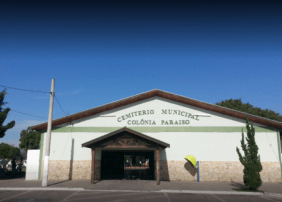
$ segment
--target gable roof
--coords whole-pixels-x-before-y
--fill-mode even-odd
[[[94,108],[80,112],[54,120],[52,122],[52,127],[54,127],[66,123],[90,116],[120,107],[137,102],[156,96],[174,101],[185,104],[208,110],[223,114],[245,120],[247,114],[249,121],[267,126],[268,127],[279,129],[282,129],[282,122],[276,121],[242,112],[224,107],[212,104],[207,103],[189,98],[171,93],[156,89],[133,96],[107,104]],[[48,122],[46,122],[41,124],[30,127],[30,129],[35,130],[46,130]]]
[[[147,140],[154,143],[159,146],[163,148],[170,147],[170,145],[166,143],[148,136],[141,133],[133,130],[126,127],[124,127],[120,129],[103,136],[90,141],[82,144],[82,147],[86,147],[91,148],[93,145],[106,139],[114,136],[119,134],[123,132],[127,132],[134,135]]]

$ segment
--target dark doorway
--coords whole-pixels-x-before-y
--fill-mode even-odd
[[[102,151],[101,168],[101,178],[104,179],[122,179],[123,175],[123,163],[124,161],[122,153],[118,152],[108,151]]]
[[[133,180],[137,179],[144,180],[154,180],[154,151],[120,151],[114,150],[116,151],[102,151],[101,168],[101,179],[124,179]]]

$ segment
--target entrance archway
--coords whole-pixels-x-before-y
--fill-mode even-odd
[[[129,170],[130,176],[141,177],[141,170],[137,176],[137,172],[138,162],[133,165],[131,161],[130,166],[126,166],[124,160],[125,156],[130,155],[134,156],[136,162],[136,158],[139,151],[139,156],[137,159],[143,157],[145,152],[148,152],[149,160],[151,159],[151,164],[149,162],[149,167],[147,173],[151,177],[153,176],[156,180],[158,186],[160,183],[160,152],[159,148],[166,148],[171,146],[166,143],[137,132],[125,127],[121,129],[103,136],[82,144],[82,147],[87,147],[92,149],[91,181],[92,184],[94,184],[95,176],[95,152],[96,148],[102,148],[101,177],[122,179],[126,175],[128,169]],[[139,164],[139,170],[146,168],[143,165],[143,158]],[[155,161],[156,162],[152,161],[155,154]],[[156,175],[151,175],[153,171]],[[130,172],[131,168],[134,172]],[[154,155],[152,151],[155,151]],[[104,160],[102,159],[104,154]],[[135,173],[134,175],[130,175],[133,173]],[[145,171],[142,173],[146,173]]]

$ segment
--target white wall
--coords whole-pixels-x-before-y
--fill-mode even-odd
[[[198,127],[240,127],[245,128],[245,120],[240,119],[210,111],[157,97],[153,97],[143,101],[121,107],[89,117],[74,121],[72,126],[64,123],[61,127],[65,126],[69,127],[135,127]],[[200,161],[240,161],[236,152],[236,147],[241,148],[240,142],[241,140],[241,132],[158,132],[144,132],[142,133],[170,144],[171,148],[167,148],[165,151],[161,151],[161,160],[183,160],[186,155],[194,155]],[[81,144],[102,136],[109,132],[69,132],[71,133],[61,132],[57,133],[53,132],[51,139],[51,147],[50,160],[71,160],[71,155],[72,139],[74,139],[74,151],[73,160],[91,160],[91,149],[87,148],[82,148]],[[279,162],[279,156],[277,142],[277,132],[256,132],[256,139],[261,157],[261,161],[275,162]],[[170,109],[183,111],[194,115],[199,114],[205,114],[211,117],[194,117],[194,119],[175,114],[162,114],[163,109],[167,110]],[[124,120],[121,117],[128,113],[137,112],[144,110],[154,110],[154,114],[147,115],[140,115]],[[189,120],[189,125],[162,125],[162,120]],[[140,121],[141,119],[155,121],[156,125],[129,125],[127,120],[135,120]],[[45,156],[46,133],[44,134],[44,141],[43,156]],[[101,150],[98,149],[96,153],[96,159],[100,159]],[[102,117],[99,115],[114,115],[114,117]],[[254,123],[254,126],[262,126],[262,125]]]
[[[107,134],[108,133],[52,133],[51,138],[50,159],[51,160],[70,160],[71,158],[72,139],[74,139],[74,145],[73,149],[74,151],[73,156],[73,160],[91,160],[91,148],[87,148],[80,146],[84,143]],[[45,156],[46,133],[45,132],[44,137],[43,156]],[[99,160],[100,158],[100,150],[96,150],[96,159]]]
[[[244,156],[241,146],[241,133],[161,133],[163,134],[157,133],[155,135],[147,134],[170,144],[170,148],[167,148],[165,151],[161,152],[161,159],[174,160],[183,160],[186,155],[194,155],[198,161],[239,161],[238,155],[236,151],[236,147],[238,147]],[[261,157],[261,161],[274,162],[279,162],[279,155],[277,147],[277,136],[275,132],[271,133],[256,133],[255,139],[259,149],[259,153]]]
[[[241,146],[241,133],[235,132],[231,133],[201,132],[194,133],[180,132],[163,132],[159,133],[142,133],[144,134],[170,144],[170,148],[161,151],[160,156],[161,160],[183,160],[186,155],[194,155],[198,161],[239,161],[238,155],[236,151],[236,147],[238,147],[242,153]],[[72,137],[74,140],[74,156],[73,160],[91,160],[91,149],[82,147],[81,144],[102,136],[108,133],[52,133],[51,142],[51,147],[50,160],[71,160]],[[279,156],[277,144],[277,132],[257,132],[255,138],[256,138],[256,142],[259,148],[259,153],[261,157],[261,161],[274,162],[279,162]],[[101,151],[102,150],[98,149],[95,158],[99,161]],[[44,135],[45,139],[46,135]]]
[[[39,172],[39,160],[40,150],[28,150],[27,153],[27,159],[26,172],[26,176],[25,180],[38,180]]]
[[[175,121],[184,120],[189,120],[189,125],[169,125],[172,126],[198,126],[240,126],[245,127],[245,120],[240,119],[218,113],[184,104],[162,98],[158,97],[154,97],[143,101],[138,102],[121,107],[98,114],[85,118],[77,120],[72,122],[74,127],[123,127],[125,126],[130,127],[139,126],[137,127],[160,126],[169,126],[162,124],[162,120],[171,120]],[[183,113],[183,116],[176,114],[168,115],[170,114],[163,114],[161,110],[168,110],[168,109],[184,111],[193,115],[205,114],[211,117],[194,116],[194,119],[185,117],[186,113]],[[141,114],[144,109],[146,113],[150,110],[154,110],[154,114],[144,115],[134,115],[134,117],[123,120],[119,117],[125,116],[127,114],[141,111]],[[135,120],[140,122],[142,120],[148,120],[155,121],[156,125],[133,125],[127,122],[130,120],[132,121]],[[101,116],[110,115],[114,115],[114,117],[101,117]],[[59,127],[67,126],[70,124],[63,124]],[[261,126],[258,124],[254,124],[254,126]]]

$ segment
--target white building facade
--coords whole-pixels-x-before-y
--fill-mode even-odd
[[[281,182],[281,155],[280,134],[282,123],[195,100],[159,90],[153,90],[115,102],[55,120],[53,120],[53,127],[51,135],[51,143],[49,169],[49,180],[84,179],[94,180],[105,179],[154,179],[162,181],[172,180],[187,181],[197,181],[197,169],[183,158],[187,155],[194,155],[199,163],[199,173],[201,181],[243,181],[243,168],[236,151],[237,146],[243,155],[241,147],[242,129],[246,138],[246,115],[255,128],[255,139],[258,146],[263,169],[260,174],[263,182]],[[42,131],[40,155],[40,171],[39,178],[41,180],[44,162],[47,123],[30,127],[35,130]]]

